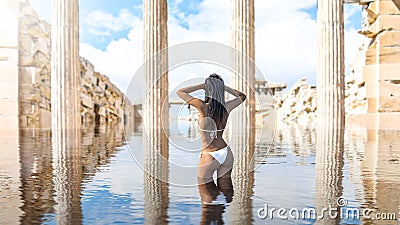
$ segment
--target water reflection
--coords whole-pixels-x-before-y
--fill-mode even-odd
[[[144,167],[144,199],[145,203],[144,210],[145,224],[168,224],[168,215],[167,215],[169,204],[169,189],[168,178],[169,174],[168,161],[169,156],[168,149],[169,151],[168,140],[165,133],[161,130],[149,130],[143,134],[143,149],[145,158]]]
[[[24,212],[20,221],[23,224],[27,224],[31,223],[35,224],[39,224],[46,221],[45,214],[55,214],[54,208],[55,202],[53,197],[54,193],[53,171],[52,158],[51,133],[50,130],[40,132],[32,130],[20,130],[20,163],[21,167],[20,172],[21,185],[19,188],[21,191],[21,198],[23,199],[23,203],[20,209]]]
[[[230,138],[229,143],[233,152],[235,161],[233,168],[232,177],[235,195],[231,207],[232,211],[230,221],[231,224],[253,224],[253,206],[252,201],[254,182],[254,163],[255,141],[255,128],[252,126],[254,118],[246,107],[240,106],[232,114],[232,123],[230,128]]]
[[[88,180],[97,170],[99,166],[107,164],[118,146],[122,146],[124,137],[120,126],[104,127],[96,129],[87,129],[82,134],[82,138],[78,140],[69,138],[65,139],[64,143],[58,143],[52,146],[52,136],[50,130],[20,130],[18,139],[19,143],[19,162],[20,168],[19,172],[20,186],[14,190],[20,190],[21,203],[15,206],[14,213],[0,214],[0,222],[8,224],[39,224],[54,221],[58,224],[81,224],[83,219],[81,202],[82,188],[82,184],[84,180]],[[19,222],[7,219],[5,218],[19,218]],[[18,209],[23,212],[18,217]],[[13,151],[17,150],[18,146],[16,146]],[[5,193],[3,188],[0,192]],[[2,163],[6,163],[3,159]]]
[[[342,129],[332,130],[326,128],[322,128],[317,132],[316,153],[316,208],[317,216],[323,216],[323,218],[317,220],[315,224],[339,224],[341,218],[340,217],[341,206],[344,206],[345,201],[342,202],[339,198],[341,198],[343,193],[343,185],[342,187],[344,158],[343,159],[344,145],[344,133]],[[330,210],[333,209],[332,214],[328,211],[324,211],[324,209]]]
[[[50,131],[22,130],[15,136],[1,135],[0,176],[0,224],[29,224],[58,223],[101,223],[103,218],[107,218],[107,222],[130,221],[134,223],[162,223],[181,224],[188,220],[191,225],[201,222],[217,221],[232,224],[265,224],[269,223],[286,224],[311,224],[315,221],[303,220],[261,220],[254,213],[267,202],[271,207],[309,207],[320,209],[336,202],[336,198],[342,196],[348,199],[349,207],[357,207],[361,209],[371,209],[377,212],[395,213],[397,220],[374,220],[362,217],[358,220],[335,219],[318,222],[329,224],[399,224],[400,192],[400,131],[358,128],[346,130],[344,142],[341,134],[336,134],[334,139],[322,139],[310,136],[309,131],[291,127],[278,129],[277,142],[267,160],[246,164],[238,161],[237,169],[242,169],[241,173],[233,174],[230,181],[192,187],[178,187],[140,173],[131,161],[128,151],[123,142],[124,136],[119,126],[93,128],[83,131],[79,150],[65,151],[59,157],[66,162],[60,162],[62,169],[55,168]],[[170,175],[163,164],[157,164],[157,157],[146,161],[161,177]],[[212,199],[217,200],[221,190],[224,194],[227,202],[232,202],[227,206],[218,205],[212,206],[202,203]],[[241,144],[231,141],[232,152]],[[136,144],[142,143],[142,135],[136,135]],[[65,214],[59,214],[57,207],[65,207]],[[246,172],[252,165],[257,168],[255,172]],[[180,152],[179,158],[185,159],[185,152]],[[56,170],[61,171],[56,181]],[[124,178],[125,182],[116,182]],[[243,158],[248,161],[252,158]],[[107,207],[101,206],[107,203]]]
[[[202,208],[202,212],[200,224],[222,224],[224,223],[222,215],[225,211],[226,205],[227,204],[232,202],[233,194],[234,192],[231,177],[222,177],[217,179],[217,186],[214,181],[208,182],[198,177],[198,188],[201,199]]]
[[[53,197],[55,202],[54,208],[56,216],[55,219],[58,224],[80,224],[82,220],[82,211],[80,202],[81,200],[81,190],[80,186],[82,181],[82,152],[80,131],[75,131],[71,130],[56,132],[53,129],[52,142],[52,159],[53,173],[54,193]]]
[[[363,218],[363,222],[366,224],[399,224],[400,214],[400,147],[400,142],[398,138],[400,134],[400,130],[383,130],[371,129],[367,131],[364,160],[362,162],[362,171],[363,199],[361,204],[361,208],[374,210],[373,217],[375,213],[385,213],[393,215],[396,215],[397,220],[391,220],[375,221],[369,218]]]
[[[19,135],[17,131],[7,131],[9,132],[0,131],[0,147],[1,151],[0,158],[0,224],[18,224],[20,219],[23,214],[22,210],[18,207],[21,207],[23,203],[23,199],[22,194],[19,187],[21,186],[20,171]]]

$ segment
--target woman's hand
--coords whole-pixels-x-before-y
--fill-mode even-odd
[[[241,104],[241,103],[245,101],[246,97],[247,96],[243,93],[239,91],[234,89],[227,86],[225,86],[225,91],[226,91],[236,97],[235,99],[231,100],[226,103],[226,109],[230,112],[235,108]]]
[[[236,97],[241,99],[241,101],[244,101],[246,99],[246,95],[243,93],[239,91],[234,89],[227,86],[225,86],[225,91],[226,91]]]

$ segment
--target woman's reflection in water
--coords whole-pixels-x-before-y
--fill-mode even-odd
[[[224,176],[217,179],[217,186],[214,181],[206,182],[208,181],[202,178],[198,178],[198,187],[201,199],[202,205],[202,214],[200,224],[223,224],[222,215],[224,212],[226,205],[232,201],[234,191],[233,190],[232,180],[230,176]]]

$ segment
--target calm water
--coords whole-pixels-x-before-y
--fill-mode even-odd
[[[346,219],[346,218],[322,222],[329,224],[399,224],[400,196],[400,130],[369,130],[362,128],[346,129],[342,156],[335,156],[337,160],[342,157],[344,162],[317,160],[316,133],[312,130],[303,129],[294,126],[282,126],[277,130],[273,147],[269,150],[271,140],[265,136],[259,137],[255,154],[254,172],[238,175],[232,178],[235,192],[231,203],[226,206],[202,206],[198,186],[194,185],[186,187],[154,181],[145,176],[140,166],[132,157],[143,152],[142,134],[140,129],[134,130],[125,136],[119,127],[86,130],[83,134],[79,153],[72,151],[63,156],[62,164],[56,164],[51,146],[51,133],[47,131],[21,131],[17,136],[10,134],[0,137],[0,145],[2,152],[0,159],[0,224],[81,224],[141,224],[145,223],[194,224],[212,220],[229,224],[315,224],[315,220],[309,218],[299,219],[281,219],[276,212],[272,220],[268,216],[264,219],[259,218],[258,211],[267,205],[269,211],[271,208],[298,209],[310,208],[318,210],[330,202],[329,198],[345,197],[348,203],[341,209],[356,208],[360,210],[369,209],[376,213],[394,213],[397,220]],[[181,165],[192,165],[197,163],[199,153],[179,150],[175,143],[197,135],[190,123],[180,121],[178,127],[171,127],[170,160]],[[169,181],[175,181],[176,172],[170,168]],[[54,165],[63,165],[57,170]],[[129,140],[129,149],[125,139]],[[179,134],[178,130],[187,134]]]

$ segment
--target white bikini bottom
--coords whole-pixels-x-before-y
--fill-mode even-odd
[[[227,146],[224,148],[220,149],[216,151],[210,152],[206,152],[209,154],[222,165],[225,161],[227,156],[228,150],[231,147]],[[202,152],[200,155],[201,158],[201,154],[203,154]]]

